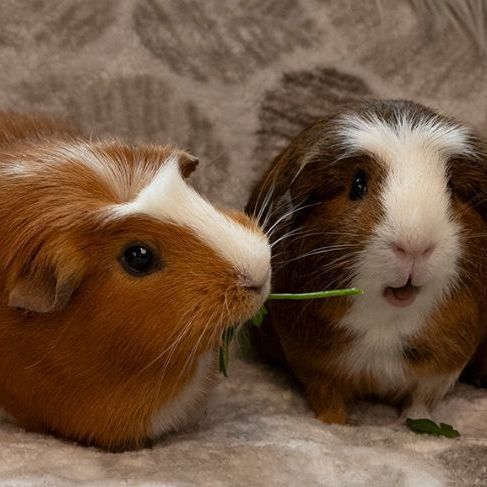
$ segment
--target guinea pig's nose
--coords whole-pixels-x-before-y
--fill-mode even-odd
[[[395,254],[400,258],[413,257],[413,258],[422,257],[427,257],[432,254],[435,248],[435,244],[430,242],[421,244],[411,244],[399,243],[397,242],[392,244],[392,248]]]
[[[242,274],[240,277],[240,283],[243,289],[253,293],[261,294],[268,284],[270,277],[268,273],[264,278],[256,278],[246,274]]]

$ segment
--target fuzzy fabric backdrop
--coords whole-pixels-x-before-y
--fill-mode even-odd
[[[300,129],[345,101],[367,97],[411,98],[469,123],[487,137],[487,9],[484,0],[368,0],[227,0],[1,0],[0,5],[0,108],[27,112],[36,111],[68,117],[93,135],[116,135],[130,141],[172,142],[200,156],[203,164],[192,182],[215,203],[243,207],[250,189],[272,159]],[[221,382],[197,429],[168,438],[150,450],[113,455],[26,432],[8,423],[0,423],[0,486],[102,485],[233,486],[312,485],[337,486],[487,486],[487,392],[459,384],[443,403],[437,414],[463,433],[456,441],[420,436],[393,424],[396,412],[385,406],[360,403],[352,413],[356,426],[325,426],[314,420],[295,385],[286,377],[259,364],[232,361],[230,378]]]

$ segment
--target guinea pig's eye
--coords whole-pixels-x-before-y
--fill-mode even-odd
[[[349,196],[351,200],[355,201],[363,198],[367,192],[367,175],[364,170],[359,170],[353,177],[350,191]]]
[[[122,265],[127,272],[133,275],[142,276],[149,274],[159,269],[161,265],[160,259],[156,255],[150,247],[144,244],[133,244],[125,249],[121,258]]]

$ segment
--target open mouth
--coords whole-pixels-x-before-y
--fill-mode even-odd
[[[392,305],[398,307],[407,307],[413,303],[419,290],[419,288],[412,285],[409,279],[405,286],[399,287],[386,287],[384,290],[383,295],[388,302]]]

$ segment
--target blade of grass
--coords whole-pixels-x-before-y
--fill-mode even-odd
[[[269,295],[268,300],[301,300],[318,299],[335,297],[348,296],[359,295],[364,293],[361,289],[353,288],[343,289],[324,291],[304,293],[274,293]]]

